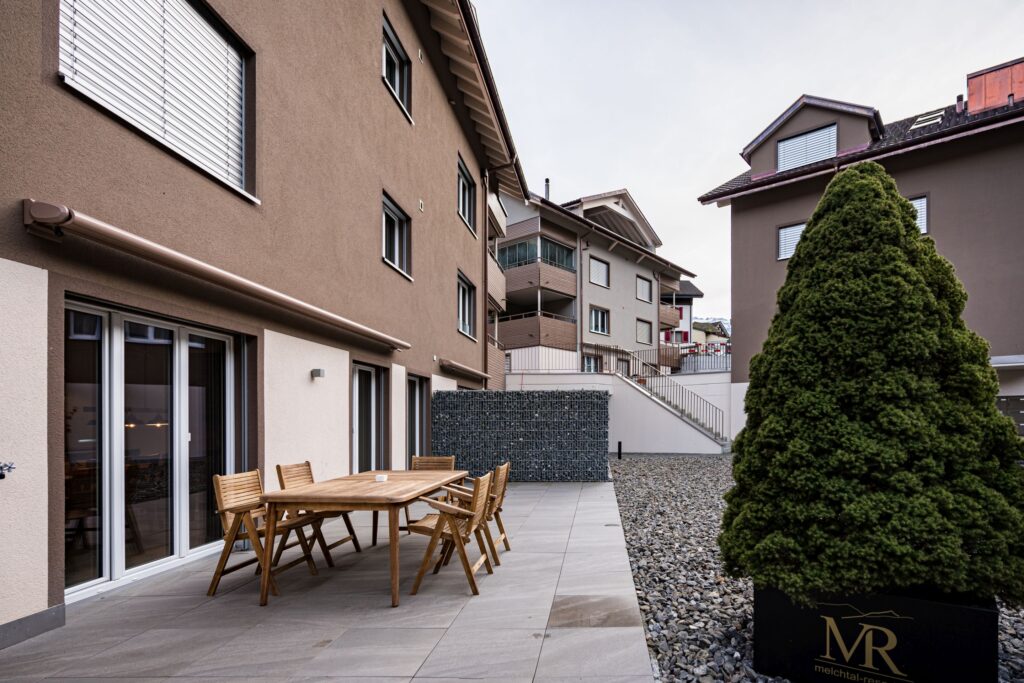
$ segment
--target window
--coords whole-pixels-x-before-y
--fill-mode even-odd
[[[512,371],[512,356],[511,352],[506,352],[504,359],[504,370],[506,374],[510,374]]]
[[[599,334],[608,335],[610,327],[610,316],[608,310],[595,307],[592,306],[590,310],[590,331]]]
[[[411,114],[411,63],[393,28],[385,15],[383,19],[382,76],[385,83],[402,108],[407,116]]]
[[[497,260],[504,270],[535,262],[537,258],[537,247],[536,240],[531,240],[503,246],[498,249]]]
[[[571,248],[554,241],[542,237],[540,240],[541,244],[541,258],[544,262],[570,271],[575,272],[575,251]]]
[[[429,380],[424,378],[408,374],[406,382],[407,386],[406,403],[406,447],[407,455],[406,466],[411,467],[411,456],[428,454],[427,437],[427,426],[430,401]]]
[[[791,258],[795,251],[796,246],[805,227],[803,223],[779,228],[778,235],[777,260],[783,260]]]
[[[917,226],[922,234],[928,233],[928,199],[926,195],[909,200],[916,210],[917,214],[916,218]]]
[[[636,288],[636,298],[642,301],[648,302],[652,302],[652,281],[637,275]]]
[[[833,157],[837,154],[837,128],[836,123],[828,126],[777,142],[777,171],[783,171]]]
[[[386,194],[383,199],[383,257],[385,261],[406,275],[411,275],[410,222],[408,217]]]
[[[476,187],[468,170],[460,159],[458,163],[458,212],[469,228],[475,233],[475,191]]]
[[[458,276],[458,292],[457,296],[458,314],[458,330],[471,337],[475,338],[475,327],[476,323],[475,318],[475,300],[476,292],[475,288],[466,277],[460,273]]]
[[[594,355],[583,355],[583,373],[601,373],[601,357]]]
[[[67,85],[233,188],[244,191],[246,183],[244,137],[245,118],[243,91],[244,60],[238,49],[186,0],[153,0],[143,3],[124,0],[62,0],[60,6],[59,73]]]
[[[650,345],[653,339],[652,334],[652,325],[650,321],[638,319],[636,321],[636,341],[639,343]]]
[[[591,256],[590,261],[590,282],[606,288],[610,286],[609,274],[610,270],[608,262],[602,260],[595,257]]]

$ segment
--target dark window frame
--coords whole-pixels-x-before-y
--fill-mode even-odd
[[[466,275],[459,271],[457,278],[457,329],[459,333],[477,342],[476,327],[476,310],[477,304],[476,287]],[[467,323],[468,330],[463,328],[464,321],[463,316],[464,309],[463,302],[463,291],[467,291],[469,316]]]
[[[412,247],[411,218],[385,191],[382,196],[382,260],[408,279],[412,280]],[[401,252],[395,260],[389,259],[388,248],[388,233],[387,220],[389,216],[397,222],[398,234],[403,238],[395,242],[397,252]]]
[[[403,114],[412,122],[411,96],[412,92],[412,65],[411,61],[386,13],[383,13],[383,33],[381,59],[381,79],[402,110]],[[388,79],[388,59],[389,55],[395,63],[395,84]]]
[[[476,200],[477,196],[476,191],[477,186],[468,168],[460,155],[457,161],[457,213],[470,231],[476,236]],[[464,193],[463,186],[465,186],[465,194],[469,196],[465,206],[469,216],[463,214],[463,199]]]

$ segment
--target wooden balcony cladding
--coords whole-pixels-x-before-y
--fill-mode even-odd
[[[503,312],[506,308],[506,275],[492,254],[488,253],[487,264],[487,290],[488,296],[492,303],[498,310]]]
[[[533,217],[507,226],[506,231],[506,239],[509,241],[521,238],[525,236],[539,232],[540,228],[540,217]]]
[[[498,195],[490,191],[487,195],[487,214],[489,230],[488,239],[500,239],[506,237],[507,221],[507,214]]]
[[[574,346],[577,341],[577,327],[575,321],[561,317],[555,317],[550,314],[529,313],[511,316],[499,320],[498,337],[506,349],[520,348],[534,346],[549,346],[557,348],[566,348]]]
[[[673,306],[663,304],[659,304],[659,324],[662,329],[673,329],[679,326],[680,320],[680,315],[678,309]]]
[[[488,389],[505,389],[505,351],[503,345],[497,345],[492,340],[488,340],[488,347],[487,351],[488,355],[487,369],[489,377],[488,384]]]
[[[576,298],[577,292],[577,273],[541,261],[537,261],[509,269],[505,272],[507,293],[540,287],[571,296]]]

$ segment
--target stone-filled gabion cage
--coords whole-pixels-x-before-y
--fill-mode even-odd
[[[432,450],[435,455],[456,455],[456,468],[468,470],[476,476],[506,461],[511,463],[510,479],[516,481],[608,481],[608,448],[609,396],[606,391],[560,391],[437,391],[432,396]]]

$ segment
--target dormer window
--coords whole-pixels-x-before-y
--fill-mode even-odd
[[[837,153],[837,124],[832,124],[827,126],[782,140],[777,142],[777,171],[783,171],[834,157]]]

